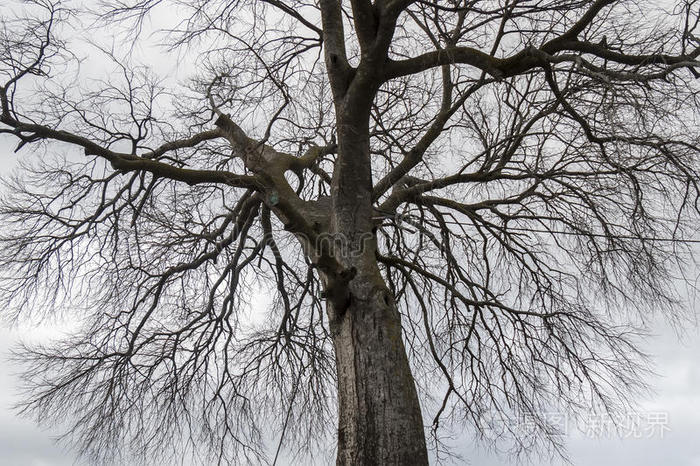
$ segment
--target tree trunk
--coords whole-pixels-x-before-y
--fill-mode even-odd
[[[334,168],[331,194],[330,233],[344,245],[343,250],[333,252],[345,271],[325,278],[327,308],[336,356],[339,413],[337,466],[426,466],[428,462],[423,422],[415,385],[402,339],[400,316],[394,300],[385,283],[376,260],[376,230],[373,218],[372,175],[369,134],[370,109],[376,89],[372,88],[371,77],[366,70],[355,74],[351,86],[341,98],[336,95],[338,154]]]
[[[400,316],[394,301],[377,270],[373,276],[357,276],[349,284],[351,297],[348,307],[339,316],[330,308],[337,364],[339,415],[337,465],[382,465],[428,465],[427,452],[420,407],[401,334]]]

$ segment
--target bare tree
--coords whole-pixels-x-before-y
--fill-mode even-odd
[[[542,447],[563,453],[559,429],[545,414],[556,409],[575,417],[591,409],[612,410],[633,401],[648,371],[639,337],[653,311],[679,316],[670,274],[684,263],[685,240],[695,235],[699,197],[698,0],[684,0],[672,5],[632,0],[229,0],[104,0],[87,12],[79,3],[35,0],[4,8],[0,44],[0,133],[30,152],[15,178],[6,180],[2,217],[0,294],[7,319],[45,318],[64,313],[79,323],[74,336],[40,347],[24,347],[17,356],[27,363],[25,410],[43,421],[69,422],[67,434],[83,453],[102,462],[128,454],[148,464],[175,454],[175,445],[198,453],[205,464],[275,463],[282,448],[291,458],[324,459],[318,452],[337,433],[337,465],[420,465],[450,457],[443,433],[471,428],[488,438],[512,437],[517,451]],[[140,64],[95,40],[90,56],[103,55],[107,78],[82,64],[80,30],[99,36],[112,29],[116,41],[133,46],[155,39],[145,33],[149,20],[168,11],[181,15],[161,39],[193,72],[182,86],[160,79],[157,67]],[[532,433],[491,420],[528,416]]]

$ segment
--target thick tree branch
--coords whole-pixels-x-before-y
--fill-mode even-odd
[[[472,66],[498,79],[502,79],[525,73],[538,67],[544,58],[550,62],[556,62],[558,58],[550,56],[560,52],[576,51],[597,56],[615,63],[634,66],[667,65],[677,65],[683,63],[686,67],[698,66],[697,58],[700,54],[700,47],[686,55],[650,54],[636,55],[626,54],[610,50],[600,45],[576,40],[557,41],[546,44],[541,49],[529,48],[523,50],[512,56],[504,58],[497,58],[470,47],[457,47],[429,52],[420,56],[400,61],[391,61],[387,68],[385,79],[390,79],[422,72],[432,68],[449,64],[464,64]]]
[[[153,159],[167,151],[180,148],[191,147],[201,142],[221,136],[218,132],[206,132],[188,139],[167,143],[154,151],[141,156],[115,152],[105,148],[84,137],[62,130],[58,130],[42,125],[18,122],[8,115],[4,115],[0,121],[13,129],[13,133],[19,137],[29,134],[33,140],[43,139],[59,141],[82,147],[87,155],[98,156],[111,163],[112,167],[117,170],[128,171],[145,171],[160,177],[181,181],[191,185],[205,183],[218,183],[241,188],[260,189],[259,180],[254,176],[240,175],[224,171],[191,169],[178,167]]]
[[[351,78],[352,69],[348,62],[345,44],[345,37],[343,23],[341,3],[340,0],[321,0],[320,4],[324,35],[323,40],[326,66],[335,99],[340,99],[345,94]]]
[[[567,51],[574,51],[592,55],[621,64],[635,66],[644,66],[657,64],[672,65],[694,61],[700,54],[700,46],[691,52],[678,55],[658,54],[632,55],[611,50],[602,45],[576,39],[594,20],[603,8],[616,2],[613,0],[597,0],[568,31],[544,44],[540,48],[528,47],[509,57],[497,58],[471,47],[451,47],[426,53],[416,57],[398,61],[391,61],[386,71],[385,80],[422,72],[434,67],[450,64],[466,64],[481,70],[496,78],[500,79],[524,73],[538,66],[538,60],[544,57]]]

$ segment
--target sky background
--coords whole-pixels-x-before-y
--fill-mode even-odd
[[[700,466],[700,362],[700,333],[696,327],[689,324],[683,329],[684,337],[680,338],[675,330],[658,318],[654,327],[657,335],[649,339],[644,350],[653,356],[658,376],[649,381],[656,392],[646,400],[640,400],[639,414],[664,413],[668,415],[667,430],[662,437],[658,433],[650,438],[617,438],[610,436],[591,438],[573,426],[569,426],[568,445],[572,463],[578,466],[656,466],[660,465],[681,466]],[[51,334],[51,330],[22,327],[10,329],[0,327],[0,466],[65,466],[80,464],[74,455],[58,446],[52,440],[56,432],[39,429],[32,421],[19,418],[11,406],[18,400],[18,368],[8,361],[9,350],[21,339],[41,339]],[[474,466],[510,466],[518,463],[487,451],[466,437],[463,441],[458,441],[458,451]],[[0,175],[9,173],[15,166],[14,144],[6,138],[0,137]],[[162,56],[151,53],[152,64],[162,70],[167,67]],[[550,462],[534,458],[533,465],[561,465],[561,461]],[[698,270],[688,270],[687,276],[698,277]],[[698,309],[697,304],[688,300],[691,308]]]
[[[700,365],[697,356],[700,352],[700,335],[695,328],[688,330],[683,342],[679,340],[674,330],[659,322],[657,336],[649,340],[647,350],[656,359],[659,376],[650,381],[657,393],[640,403],[639,413],[668,413],[668,429],[662,437],[657,433],[650,438],[618,438],[608,435],[601,438],[589,438],[585,431],[586,426],[569,427],[568,445],[572,463],[579,466],[657,466],[661,465],[684,466],[700,466],[700,443],[697,438],[700,427]],[[5,329],[0,329],[0,466],[53,466],[88,465],[77,462],[76,457],[53,442],[55,432],[40,429],[31,421],[18,417],[11,407],[18,399],[18,368],[8,360],[9,349],[20,339],[34,339],[48,337],[52,331],[25,328]],[[510,466],[518,463],[490,452],[472,442],[466,435],[464,440],[457,442],[459,451],[473,466]],[[533,465],[563,465],[561,461],[545,461],[534,457]]]
[[[658,376],[649,381],[656,392],[646,400],[641,400],[638,412],[642,415],[661,413],[668,416],[667,430],[662,436],[657,432],[650,438],[619,438],[609,435],[592,438],[585,432],[586,426],[569,426],[568,446],[572,464],[579,466],[656,466],[661,465],[686,466],[700,466],[700,443],[698,439],[700,427],[700,333],[696,326],[688,324],[682,329],[683,337],[679,338],[678,332],[660,319],[656,319],[655,336],[649,339],[644,350],[653,356]],[[17,328],[0,328],[0,466],[66,466],[80,464],[74,455],[54,443],[53,439],[58,432],[40,429],[31,421],[18,417],[12,406],[18,399],[18,368],[8,360],[10,348],[22,339],[38,340],[56,334],[54,329],[21,327]],[[457,440],[458,452],[471,464],[477,466],[511,466],[519,463],[498,455],[473,442],[466,434],[464,440]],[[14,144],[6,138],[0,138],[0,175],[7,174],[16,167],[16,157],[13,153]],[[551,461],[534,458],[533,465],[562,465],[561,461]],[[698,271],[688,270],[687,277],[698,277]],[[688,305],[697,310],[697,303],[688,299]]]

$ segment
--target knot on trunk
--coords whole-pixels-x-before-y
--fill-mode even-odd
[[[350,305],[352,297],[350,292],[349,283],[357,274],[357,269],[354,267],[350,267],[333,276],[328,280],[325,291],[322,292],[321,297],[327,300],[334,312],[334,319],[336,322],[341,319]]]

